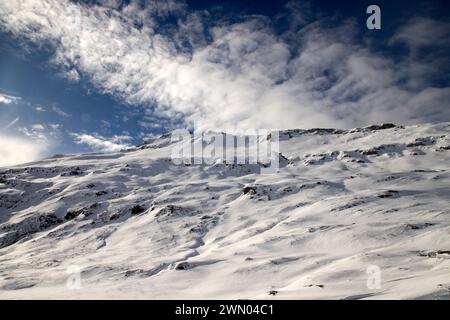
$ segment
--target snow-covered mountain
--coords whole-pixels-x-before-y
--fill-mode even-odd
[[[173,145],[167,135],[132,149],[113,154],[60,155],[24,166],[0,169],[0,298],[173,298],[306,299],[329,298],[450,298],[450,122],[432,125],[398,126],[385,125],[349,130],[315,129],[282,131],[280,135],[281,168],[278,174],[260,175],[255,165],[173,165],[170,156]],[[81,287],[67,286],[73,275],[73,269],[81,272]],[[374,270],[379,270],[379,287],[370,285]]]

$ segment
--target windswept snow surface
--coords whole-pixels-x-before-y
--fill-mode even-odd
[[[288,130],[280,133],[280,151],[284,156],[279,174],[260,175],[255,165],[174,165],[170,158],[173,145],[167,135],[131,150],[116,153],[58,156],[24,166],[0,169],[0,298],[127,299],[370,299],[448,299],[450,294],[450,123],[402,127],[380,126],[349,130]],[[381,271],[380,287],[368,286],[373,266]],[[81,288],[67,285],[77,267],[81,272]]]

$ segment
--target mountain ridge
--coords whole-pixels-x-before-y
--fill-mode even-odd
[[[260,175],[260,165],[224,163],[174,165],[171,160],[172,143],[167,135],[132,149],[110,154],[94,154],[61,155],[28,164],[0,170],[0,297],[9,298],[217,298],[268,298],[294,299],[335,298],[340,299],[431,298],[448,299],[450,284],[450,225],[448,204],[450,197],[450,123],[403,126],[387,124],[347,130],[333,129],[293,129],[280,131],[280,155],[286,159],[276,174]],[[367,287],[370,266],[379,267],[382,287],[376,289]],[[67,280],[73,267],[80,270],[81,288],[75,291],[67,287]]]

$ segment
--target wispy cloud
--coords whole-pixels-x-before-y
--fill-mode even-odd
[[[127,136],[114,136],[110,138],[106,138],[102,136],[98,135],[93,135],[81,133],[71,133],[75,143],[82,144],[86,145],[95,151],[106,152],[117,152],[130,146],[126,142],[132,139],[131,137]]]
[[[448,55],[442,53],[433,59],[416,54],[418,46],[425,46],[440,41],[441,45],[449,45],[449,39],[442,36],[448,33],[448,24],[431,20],[416,19],[408,22],[396,32],[390,43],[404,43],[411,51],[401,62],[388,57],[370,47],[368,43],[357,40],[358,26],[352,21],[338,21],[331,17],[317,17],[291,3],[278,18],[289,22],[288,30],[280,35],[275,29],[275,21],[263,16],[243,16],[232,21],[225,18],[216,20],[206,11],[191,11],[182,1],[152,2],[144,7],[138,0],[119,6],[120,1],[104,1],[88,6],[77,2],[56,0],[39,1],[23,0],[19,1],[1,1],[0,6],[0,24],[15,35],[38,43],[43,42],[51,44],[55,51],[52,61],[63,69],[71,80],[87,79],[98,89],[132,104],[148,106],[156,116],[196,123],[206,127],[302,127],[321,126],[348,127],[376,122],[391,121],[407,123],[450,120],[450,88],[434,84],[449,63]],[[425,36],[414,36],[415,30],[420,30],[425,25],[436,29],[436,39],[430,43]],[[83,141],[100,144],[95,140],[84,137]]]
[[[17,118],[16,118],[8,124],[5,128],[8,129],[15,125],[20,119],[18,116]]]
[[[59,108],[55,106],[54,107],[53,105],[52,110],[60,116],[66,118],[68,118],[72,116],[71,114],[67,113]]]
[[[391,42],[402,42],[408,45],[409,48],[414,49],[422,48],[428,46],[440,47],[449,45],[450,31],[450,22],[446,21],[438,21],[422,17],[417,17],[412,19],[407,23],[399,28],[392,38]]]
[[[25,136],[32,140],[37,141],[48,141],[48,134],[51,132],[47,132],[45,126],[41,124],[35,124],[28,127],[20,127],[18,131],[22,133]]]

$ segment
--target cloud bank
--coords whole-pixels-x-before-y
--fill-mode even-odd
[[[0,127],[0,167],[20,164],[38,160],[54,151],[56,147],[61,141],[61,132],[58,124],[28,123],[20,117],[16,117],[12,120],[3,123],[3,127]]]
[[[353,127],[379,122],[411,123],[450,120],[450,87],[437,83],[448,71],[448,52],[430,51],[429,47],[449,48],[449,23],[425,18],[416,18],[399,27],[388,42],[392,46],[403,46],[408,52],[400,59],[394,59],[372,48],[370,38],[363,42],[358,37],[361,27],[351,20],[340,21],[332,17],[316,17],[309,13],[308,7],[291,3],[274,19],[257,15],[249,15],[231,18],[211,12],[190,10],[183,2],[173,1],[132,1],[126,4],[121,1],[98,1],[94,4],[61,0],[10,0],[0,2],[0,24],[4,30],[54,51],[52,62],[62,70],[71,81],[87,81],[100,91],[110,94],[130,104],[148,108],[152,115],[209,128]],[[288,22],[283,32],[277,31],[276,24],[281,20]],[[433,30],[431,38],[422,30]]]
[[[45,141],[38,141],[16,137],[0,134],[0,166],[9,166],[29,162],[40,159],[44,154],[48,147]]]

